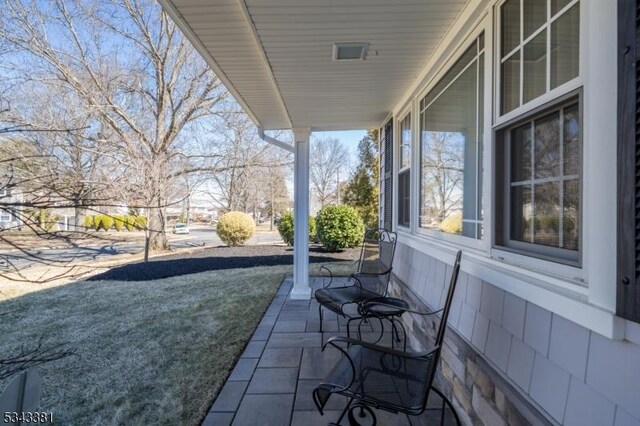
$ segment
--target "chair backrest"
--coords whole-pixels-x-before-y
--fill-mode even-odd
[[[435,343],[435,350],[433,356],[433,360],[430,366],[428,389],[431,388],[438,364],[442,346],[444,342],[444,337],[448,321],[449,312],[451,307],[459,273],[462,250],[459,250],[456,255],[450,280],[447,294],[436,336]]]
[[[370,229],[365,232],[358,267],[358,273],[373,273],[380,274],[391,270],[397,238],[397,234],[393,232],[382,229]]]
[[[358,274],[368,274],[375,275],[375,278],[367,279],[363,284],[366,288],[380,294],[385,294],[390,277],[397,239],[397,234],[393,232],[382,229],[370,229],[365,233],[358,268]]]

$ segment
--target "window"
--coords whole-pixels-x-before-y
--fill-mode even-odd
[[[526,103],[573,79],[579,75],[579,0],[508,0],[500,7],[500,108],[501,114],[505,114]]]
[[[420,102],[420,124],[421,128],[420,141],[420,227],[475,238],[482,238],[481,192],[484,79],[484,39],[482,34]]]
[[[10,213],[10,212],[4,210],[0,210],[0,222],[9,222],[12,220],[12,216]]]
[[[498,131],[497,164],[503,166],[498,170],[496,242],[500,245],[536,256],[573,264],[577,264],[579,260],[581,225],[581,119],[579,99],[574,96],[549,109],[536,114]]]
[[[411,159],[411,140],[412,136],[411,129],[411,114],[407,114],[404,119],[400,122],[399,155],[398,190],[398,226],[410,227],[411,205],[410,173]]]

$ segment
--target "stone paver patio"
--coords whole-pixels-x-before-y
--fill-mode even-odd
[[[346,334],[346,322],[331,312],[324,311],[323,333],[319,332],[318,304],[315,299],[304,301],[288,299],[288,295],[292,286],[292,277],[284,280],[279,290],[206,417],[203,426],[254,426],[276,426],[295,425],[308,426],[325,425],[337,421],[347,402],[347,398],[336,395],[332,397],[323,416],[317,411],[312,399],[312,390],[318,385],[340,357],[339,351],[329,348],[322,353],[321,346],[330,336]],[[418,417],[376,410],[379,425],[415,425],[440,424],[440,412],[428,411]],[[373,325],[363,326],[363,340],[374,341],[379,334]],[[434,394],[430,399],[436,407],[441,401]],[[390,336],[387,332],[381,341],[389,346]],[[320,279],[312,279],[312,285],[320,286]],[[447,414],[445,425],[454,424]],[[349,424],[345,416],[341,424]]]

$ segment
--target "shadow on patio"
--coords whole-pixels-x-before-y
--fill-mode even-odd
[[[340,357],[340,352],[329,347],[322,353],[321,346],[330,336],[346,334],[346,321],[327,311],[324,312],[323,334],[319,332],[318,303],[314,300],[292,300],[287,298],[292,286],[292,277],[284,280],[279,290],[210,410],[203,424],[207,426],[239,425],[300,425],[307,426],[324,425],[337,421],[347,402],[346,398],[336,395],[329,402],[324,417],[319,414],[312,399],[312,391],[332,368]],[[440,424],[440,411],[427,411],[421,416],[412,417],[375,410],[380,425],[415,425]],[[379,335],[379,328],[372,322],[363,327],[363,340],[375,341]],[[432,395],[429,407],[437,407],[442,403],[438,396]],[[321,285],[321,278],[311,278],[311,285],[315,289]],[[390,346],[390,333],[386,332],[381,343]],[[445,425],[454,425],[452,418],[447,412]],[[348,424],[345,416],[341,424]]]

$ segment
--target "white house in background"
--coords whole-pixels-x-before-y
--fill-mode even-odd
[[[466,423],[495,425],[528,423],[616,425],[640,425],[640,295],[638,166],[638,52],[637,39],[640,8],[637,0],[341,0],[159,0],[261,129],[293,129],[296,144],[290,147],[264,135],[264,139],[295,152],[295,227],[305,229],[308,216],[309,132],[380,127],[381,131],[381,225],[398,232],[399,243],[393,270],[398,290],[408,287],[432,307],[439,307],[445,277],[456,250],[463,249],[463,271],[450,319],[450,331],[442,369],[449,393]],[[296,233],[293,298],[308,298],[308,242],[304,233]]]
[[[23,195],[21,191],[4,188],[0,190],[0,203],[7,203],[10,208],[4,208],[0,207],[0,230],[18,230],[22,225],[22,219],[21,217],[22,207],[15,204],[21,204],[23,201]]]

